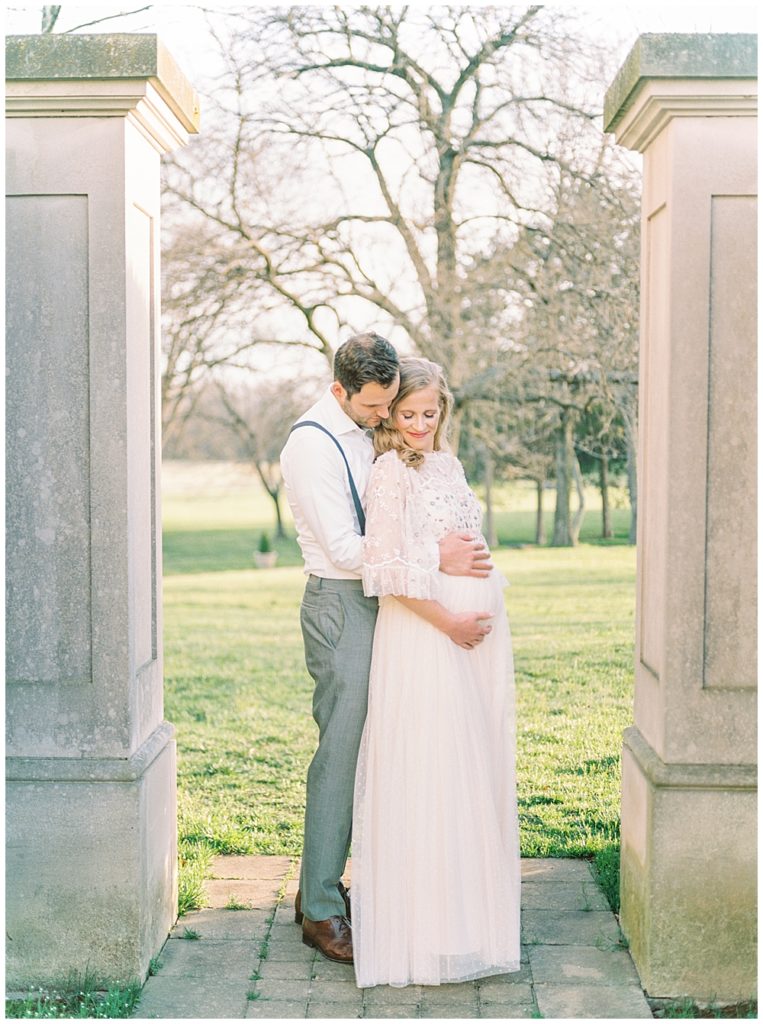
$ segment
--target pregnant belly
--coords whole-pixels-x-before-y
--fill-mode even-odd
[[[454,612],[483,611],[495,613],[504,612],[504,601],[503,590],[507,581],[494,569],[488,578],[459,577],[438,573],[436,592],[433,596],[445,607]]]

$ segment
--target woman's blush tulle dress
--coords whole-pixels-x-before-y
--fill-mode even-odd
[[[408,468],[393,451],[376,459],[367,491],[367,518],[363,577],[365,593],[380,597],[369,687],[369,707],[356,773],[352,847],[352,926],[357,986],[426,984],[435,985],[520,970],[520,870],[515,772],[516,739],[511,641],[503,600],[504,579],[495,570],[485,579],[447,576],[439,571],[438,541],[451,531],[481,531],[481,510],[457,459],[447,452],[428,453],[421,468]],[[396,600],[393,595],[435,599],[450,610],[492,612],[492,632],[473,650],[460,649],[450,638]]]

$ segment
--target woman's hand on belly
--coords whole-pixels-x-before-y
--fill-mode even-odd
[[[454,643],[463,648],[470,649],[479,644],[492,629],[488,621],[495,613],[488,611],[475,612],[469,611],[458,612],[449,610],[436,600],[411,598],[403,595],[395,595],[395,599],[447,635]]]
[[[484,639],[492,630],[489,620],[494,617],[492,612],[465,612],[461,613],[453,613],[451,626],[444,631],[456,645],[465,649],[472,649]]]

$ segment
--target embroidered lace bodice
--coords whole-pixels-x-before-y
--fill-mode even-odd
[[[455,456],[443,451],[428,453],[419,469],[407,467],[393,450],[380,456],[373,465],[366,493],[366,531],[364,540],[363,575],[364,593],[369,596],[399,595],[422,599],[435,598],[439,559],[438,542],[449,533],[456,531],[471,531],[475,536],[480,534],[482,515],[480,504],[467,483],[462,465]]]

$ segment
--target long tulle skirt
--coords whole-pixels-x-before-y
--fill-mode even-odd
[[[501,578],[495,572],[486,580],[440,575],[438,600],[453,611],[492,611],[492,633],[472,651],[464,650],[393,598],[382,598],[376,629],[369,689],[369,707],[356,774],[352,851],[353,943],[357,986],[425,984],[437,985],[520,969],[520,870],[515,775],[516,738],[511,640],[504,607]]]

